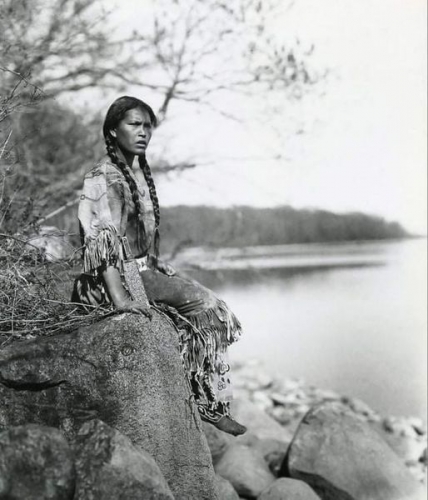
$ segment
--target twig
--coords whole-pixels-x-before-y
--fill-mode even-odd
[[[23,240],[15,236],[10,235],[2,233],[0,233],[0,237],[4,237],[3,238],[9,239],[9,238],[17,241],[21,243],[32,247],[36,249],[41,253],[42,252],[39,247],[36,246],[32,244],[25,240]]]
[[[39,91],[41,94],[46,95],[46,93],[39,87],[28,80],[28,79],[18,72],[2,66],[0,66],[0,70],[3,71],[10,73],[18,77],[28,85]]]
[[[0,153],[0,158],[2,158],[6,147],[9,141],[13,131],[11,130],[9,133],[7,138],[4,142]],[[1,199],[0,202],[1,204]]]
[[[57,215],[63,211],[67,208],[76,204],[80,201],[80,198],[75,198],[77,199],[72,200],[45,216],[40,218],[38,221],[40,223],[53,217]]]

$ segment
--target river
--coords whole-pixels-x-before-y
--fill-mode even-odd
[[[205,267],[213,270],[191,273],[212,288],[225,299],[240,319],[245,333],[241,340],[230,348],[231,361],[254,358],[262,361],[268,373],[277,376],[303,379],[306,383],[362,399],[380,413],[401,416],[417,416],[426,419],[427,403],[426,371],[427,367],[427,248],[425,239],[394,242],[377,242],[316,245],[312,244],[250,249],[250,252],[224,250],[213,257],[212,252],[205,252]]]

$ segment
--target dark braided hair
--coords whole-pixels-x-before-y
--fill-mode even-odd
[[[160,217],[160,211],[159,202],[154,181],[151,172],[151,170],[144,155],[139,157],[139,165],[144,175],[147,185],[149,189],[150,197],[153,205],[155,221],[154,242],[154,248],[155,258],[157,259],[159,255],[160,237],[159,233]]]
[[[117,99],[110,107],[107,112],[103,127],[103,133],[106,145],[107,153],[113,163],[118,166],[127,181],[135,207],[137,216],[137,241],[140,248],[142,247],[142,242],[145,238],[145,230],[143,218],[143,208],[141,205],[137,186],[130,172],[130,167],[118,157],[117,152],[116,139],[111,135],[110,131],[115,128],[125,116],[126,112],[132,109],[139,108],[149,114],[150,120],[153,127],[155,127],[157,123],[156,117],[151,107],[143,101],[133,97],[124,96]],[[139,165],[144,175],[148,187],[151,200],[153,205],[155,220],[154,243],[154,248],[155,258],[157,259],[159,255],[159,246],[160,242],[159,235],[160,213],[159,203],[155,185],[152,176],[150,168],[144,155],[139,157]]]

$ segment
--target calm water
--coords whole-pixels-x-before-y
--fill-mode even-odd
[[[239,269],[206,274],[198,277],[217,291],[230,305],[243,323],[245,334],[241,341],[231,347],[231,359],[255,358],[263,360],[267,371],[276,376],[303,378],[308,383],[362,399],[383,414],[420,416],[426,419],[427,399],[426,368],[427,364],[426,311],[427,297],[426,240],[414,240],[405,242],[371,243],[344,245],[303,245],[296,247],[286,255],[279,256],[274,252],[263,260],[266,267],[266,259],[275,259],[275,270],[244,271]],[[256,255],[253,262],[255,267],[260,256]]]

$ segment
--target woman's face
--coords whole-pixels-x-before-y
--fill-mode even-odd
[[[125,155],[135,155],[139,156],[144,154],[152,136],[152,125],[149,113],[145,110],[139,108],[135,108],[127,111],[124,117],[119,123],[116,128],[110,131],[111,135],[116,138],[117,144]]]

